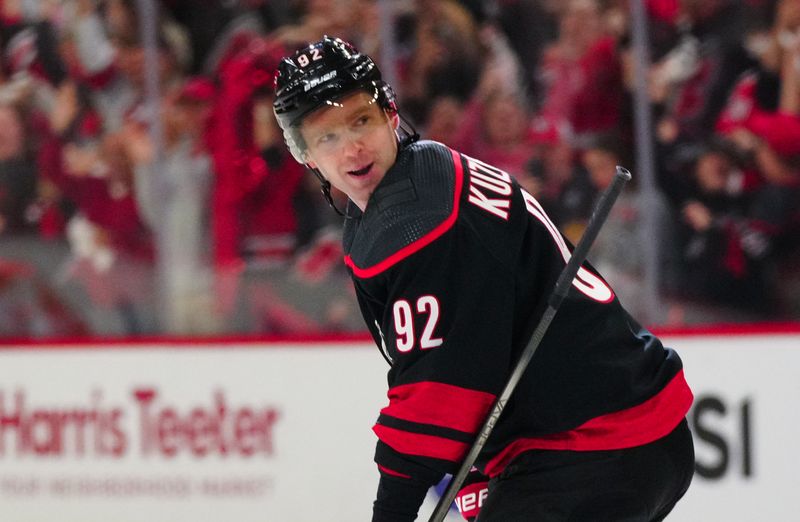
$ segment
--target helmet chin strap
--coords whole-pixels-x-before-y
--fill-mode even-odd
[[[331,184],[322,174],[317,168],[313,168],[306,164],[307,168],[309,168],[313,174],[317,177],[321,184],[321,191],[324,198],[331,208],[333,208],[336,213],[346,219],[353,218],[350,215],[343,212],[336,206],[331,193]]]
[[[400,151],[401,150],[419,140],[420,136],[413,124],[398,112],[397,114],[402,124],[398,127],[404,132],[405,136],[399,140]]]

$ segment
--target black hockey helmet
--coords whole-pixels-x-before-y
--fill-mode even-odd
[[[292,56],[281,60],[275,82],[276,97],[273,106],[277,121],[284,133],[284,137],[293,155],[299,162],[304,163],[303,155],[304,145],[297,129],[305,116],[318,109],[331,103],[356,90],[363,90],[374,95],[381,108],[392,111],[396,110],[394,93],[389,85],[382,80],[380,70],[370,57],[361,53],[350,44],[338,38],[333,38],[326,35],[321,40],[295,52]]]
[[[322,39],[281,60],[275,80],[275,97],[273,107],[277,122],[281,128],[288,148],[297,161],[305,164],[305,144],[299,129],[304,117],[325,106],[333,106],[336,101],[357,90],[362,90],[370,94],[383,110],[397,114],[394,91],[382,78],[380,70],[371,58],[343,40],[325,35]],[[419,139],[419,135],[411,124],[399,115],[403,137],[398,140],[401,148]],[[331,185],[318,169],[310,169],[321,183],[323,195],[332,208],[341,215],[345,215],[334,204],[330,191]]]

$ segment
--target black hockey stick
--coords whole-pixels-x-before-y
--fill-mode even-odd
[[[502,392],[495,401],[472,446],[463,461],[457,473],[453,477],[428,522],[442,522],[455,498],[459,489],[489,437],[506,404],[539,346],[551,322],[556,314],[574,279],[617,198],[625,185],[631,178],[631,172],[618,165],[613,182],[604,192],[593,213],[583,234],[556,283],[548,302],[548,306],[536,327],[529,342],[521,355]]]

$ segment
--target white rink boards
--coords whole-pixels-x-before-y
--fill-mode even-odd
[[[385,403],[385,363],[377,350],[364,340],[319,343],[115,343],[109,346],[71,344],[63,346],[37,345],[0,347],[0,519],[16,522],[170,522],[275,521],[284,522],[368,520],[378,475],[371,457],[375,440],[370,428]],[[711,521],[798,520],[794,500],[800,459],[800,379],[800,327],[788,332],[663,336],[666,343],[677,348],[684,360],[686,376],[697,398],[690,419],[695,438],[699,471],[688,494],[668,521]],[[419,520],[426,519],[436,500],[431,494]]]

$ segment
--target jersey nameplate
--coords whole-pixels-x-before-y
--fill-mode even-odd
[[[485,211],[507,221],[509,217],[509,211],[511,204],[512,187],[511,176],[507,173],[497,168],[465,155],[464,154],[470,174],[468,201]]]

